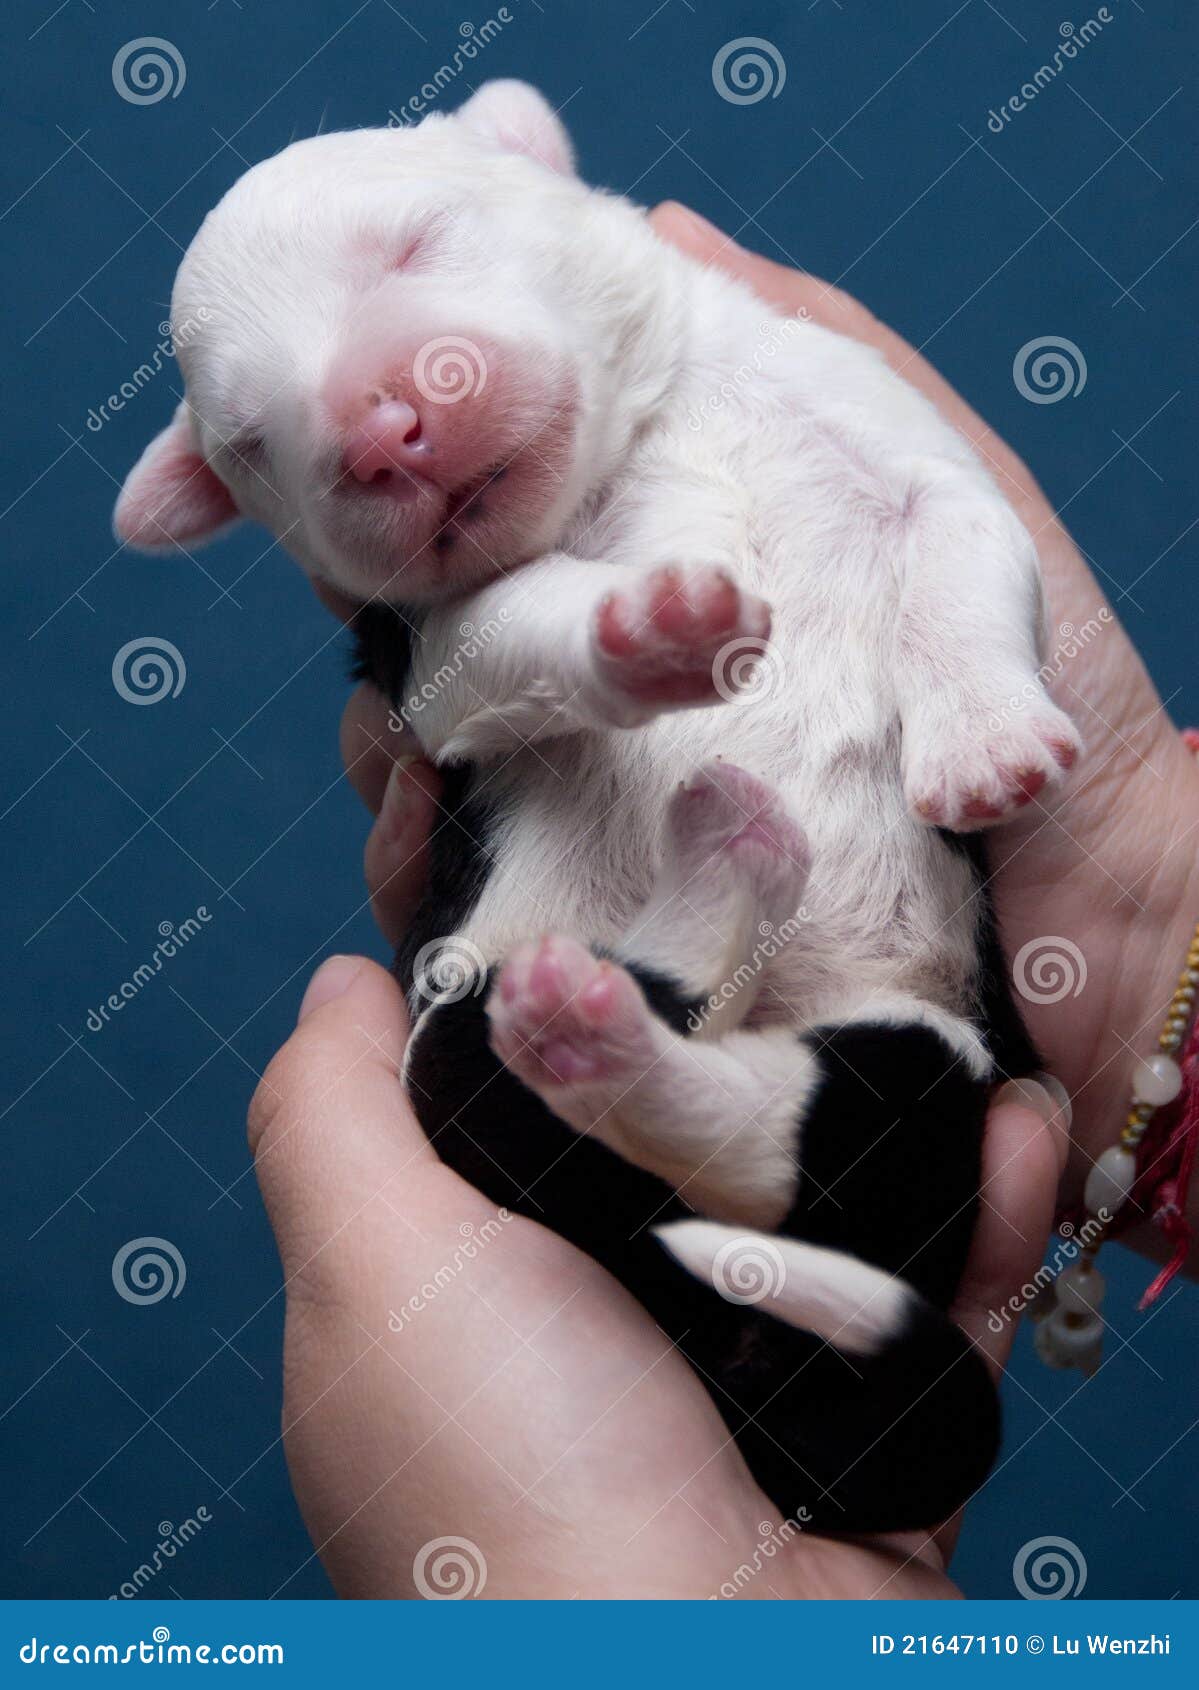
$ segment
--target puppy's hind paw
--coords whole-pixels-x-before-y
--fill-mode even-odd
[[[576,940],[557,934],[518,949],[505,964],[488,1002],[492,1049],[509,1070],[539,1093],[580,1086],[632,1085],[656,1058],[653,1016],[638,985],[622,966],[598,959]]]
[[[1081,740],[1071,720],[1045,699],[1020,707],[1005,706],[988,714],[944,724],[931,739],[916,735],[916,743],[905,757],[904,782],[909,805],[922,822],[960,832],[973,831],[1006,819],[1035,800],[1043,801],[1059,786],[1079,755]]]

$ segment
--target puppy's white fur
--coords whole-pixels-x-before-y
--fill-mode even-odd
[[[982,1070],[987,1059],[964,1022],[976,985],[975,915],[969,866],[949,857],[926,824],[972,827],[1013,807],[1022,783],[1054,782],[1078,740],[1036,679],[1041,598],[1034,545],[967,444],[872,351],[804,320],[781,321],[740,285],[660,244],[636,208],[580,183],[559,121],[529,88],[497,83],[451,118],[431,117],[415,131],[369,131],[305,140],[248,172],[204,223],[179,272],[172,312],[206,324],[180,348],[188,405],[132,473],[117,509],[117,531],[138,543],[192,541],[239,511],[267,524],[313,576],[354,595],[429,606],[414,659],[415,729],[432,756],[484,763],[486,790],[507,817],[490,843],[496,867],[460,936],[496,962],[532,933],[555,929],[604,946],[630,933],[649,896],[665,796],[698,765],[723,752],[772,784],[805,831],[812,861],[802,933],[765,964],[747,1026],[763,1029],[896,1012],[938,1026]],[[495,359],[492,380],[530,407],[531,427],[504,484],[484,488],[485,516],[448,521],[445,552],[405,548],[405,516],[344,479],[337,422],[326,397],[340,369],[409,360],[415,334],[476,340]],[[687,581],[715,565],[747,592],[731,634],[750,639],[760,597],[774,612],[764,685],[707,709],[656,708],[623,681],[599,648],[600,607],[615,590],[631,623],[646,622],[649,571],[670,565]],[[712,1087],[695,1061],[673,1073],[680,1116],[713,1116]],[[464,623],[503,630],[465,662],[454,662]],[[805,1091],[807,1054],[795,1052],[794,1088]],[[540,367],[554,370],[553,396],[537,382]]]

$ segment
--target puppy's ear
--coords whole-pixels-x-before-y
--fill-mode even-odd
[[[544,97],[529,84],[516,80],[500,79],[485,83],[460,109],[457,114],[468,127],[503,150],[526,154],[557,174],[574,174],[575,164],[573,148],[565,127]]]
[[[171,423],[151,442],[129,474],[116,503],[113,528],[118,539],[144,551],[170,551],[175,544],[203,542],[239,516],[232,496],[195,447],[185,403],[180,404]]]

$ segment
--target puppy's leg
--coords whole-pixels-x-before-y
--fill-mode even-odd
[[[903,598],[896,649],[896,682],[902,721],[904,790],[915,813],[928,824],[966,832],[1003,817],[1057,783],[1076,758],[1081,740],[1069,719],[1050,702],[1038,673],[1042,599],[1036,552],[1027,531],[977,468],[945,464],[914,475],[903,523]]]
[[[795,1129],[816,1075],[810,1052],[787,1030],[756,1033],[734,1032],[716,1044],[684,1038],[651,1010],[633,974],[564,936],[550,936],[517,951],[504,965],[488,1003],[492,1047],[503,1063],[569,1125],[600,1140],[629,1161],[675,1186],[690,1204],[715,1217],[762,1226],[776,1225],[792,1205],[796,1192]]]
[[[661,864],[649,897],[615,949],[621,960],[673,977],[691,999],[703,1000],[689,1027],[699,1037],[714,1038],[739,1025],[754,1002],[764,965],[796,936],[810,861],[807,839],[773,788],[738,767],[718,760],[702,767],[680,786],[667,805]]]
[[[587,729],[637,727],[668,710],[719,703],[731,695],[718,657],[731,642],[746,657],[764,649],[771,625],[766,603],[738,587],[729,570],[717,565],[672,565],[636,570],[554,554],[426,614],[413,646],[406,695],[394,702],[429,754],[439,761],[476,761],[503,754],[525,742]]]

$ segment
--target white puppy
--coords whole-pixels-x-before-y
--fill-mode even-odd
[[[701,1365],[762,1483],[791,1506],[796,1475],[836,1524],[925,1524],[976,1481],[995,1429],[982,1373],[943,1319],[970,1238],[986,1083],[1036,1065],[1007,994],[967,834],[1049,790],[1074,759],[1079,741],[1037,679],[1041,595],[1034,545],[966,443],[872,352],[804,320],[775,317],[741,286],[659,244],[638,208],[579,182],[565,131],[538,94],[518,83],[490,83],[452,118],[302,141],[248,172],[205,221],[179,270],[172,314],[205,324],[178,349],[188,399],[132,472],[115,512],[118,535],[139,547],[192,546],[241,513],[270,527],[307,571],[359,601],[363,662],[448,775],[428,900],[397,966],[426,1012],[414,1038],[408,1079],[438,1148],[494,1195],[548,1220],[615,1268],[672,1331],[696,1287],[644,1230],[688,1210],[778,1234],[747,1241],[784,1269],[752,1315],[708,1295]],[[783,1387],[812,1331],[873,1364],[820,1382],[830,1401],[819,1437]],[[663,1233],[668,1249],[709,1285],[745,1234],[684,1220]],[[486,1003],[445,973],[455,957],[492,971]],[[943,1485],[923,1469],[949,1438],[961,1453]]]

